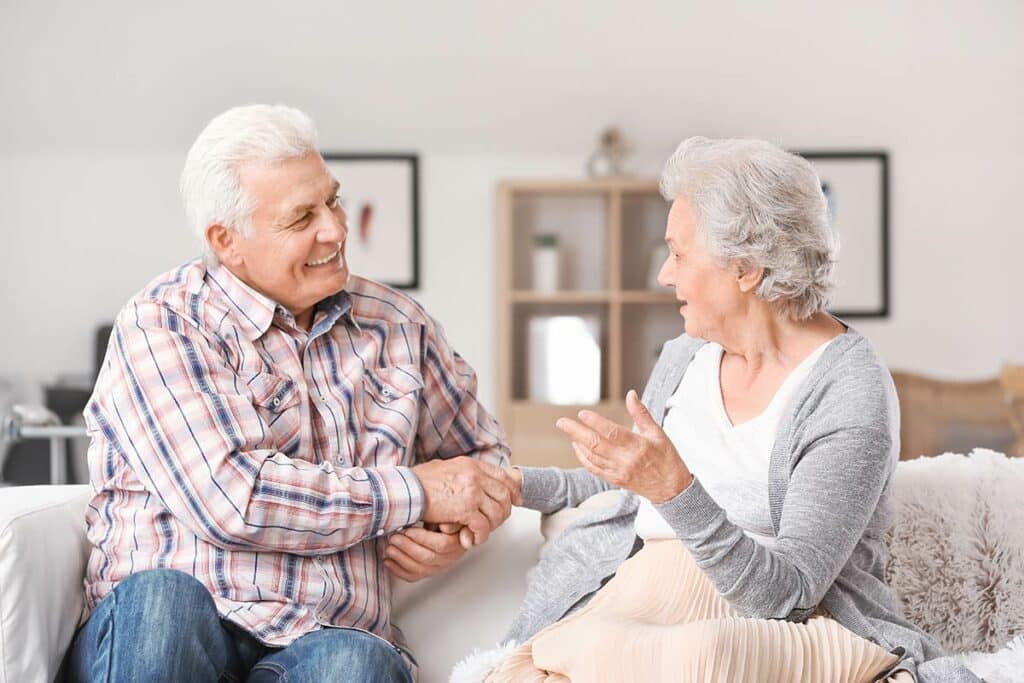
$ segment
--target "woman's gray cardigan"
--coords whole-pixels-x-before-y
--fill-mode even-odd
[[[945,657],[936,642],[900,616],[896,600],[882,578],[889,553],[882,537],[891,523],[890,485],[899,450],[898,402],[890,374],[867,340],[851,328],[828,346],[797,390],[779,424],[769,466],[769,508],[776,539],[771,549],[754,541],[732,522],[697,480],[675,498],[656,506],[721,594],[745,617],[803,621],[820,606],[853,632],[903,656],[900,667],[916,673],[921,681],[978,681],[963,665]],[[521,642],[587,600],[639,546],[633,527],[637,497],[624,493],[615,507],[588,514],[575,522],[545,550],[530,576],[526,598],[507,636]],[[547,513],[578,504],[610,486],[583,469],[523,468],[523,505]],[[684,335],[665,344],[642,398],[657,423],[662,423],[667,399],[673,394],[696,351],[704,342]]]

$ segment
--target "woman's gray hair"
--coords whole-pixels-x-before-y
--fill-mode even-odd
[[[764,269],[763,277],[755,292],[763,300],[775,303],[784,315],[801,321],[825,309],[834,285],[834,267],[838,253],[838,239],[830,227],[827,203],[818,176],[808,161],[764,141],[743,139],[714,140],[702,137],[692,137],[682,142],[665,165],[660,182],[661,193],[669,202],[683,196],[690,202],[697,216],[698,229],[713,256],[722,263]]]
[[[272,162],[305,155],[317,150],[317,134],[312,118],[299,110],[281,105],[251,105],[232,108],[211,120],[199,135],[189,150],[180,180],[180,188],[188,219],[199,240],[204,258],[209,265],[219,262],[206,240],[205,231],[210,224],[217,223],[236,230],[244,236],[249,236],[255,201],[242,188],[238,172],[241,165],[250,162]]]

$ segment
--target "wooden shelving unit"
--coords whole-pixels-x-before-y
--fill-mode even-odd
[[[628,388],[642,389],[661,344],[682,332],[682,322],[673,293],[648,287],[652,251],[662,240],[668,207],[659,194],[656,180],[631,178],[571,181],[543,180],[504,181],[498,184],[497,306],[498,316],[498,413],[512,445],[513,459],[517,464],[573,466],[577,464],[566,439],[553,425],[556,420],[586,407],[622,423],[628,422],[623,399]],[[526,327],[532,315],[591,314],[601,318],[601,401],[591,406],[552,405],[528,400]],[[557,233],[563,253],[564,287],[555,293],[539,292],[532,289],[531,243],[537,233]]]

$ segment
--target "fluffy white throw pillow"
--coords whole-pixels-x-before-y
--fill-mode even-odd
[[[893,487],[895,521],[887,539],[891,555],[886,576],[900,598],[907,618],[931,634],[950,652],[993,651],[1024,630],[1024,461],[985,449],[977,449],[969,456],[947,454],[899,463]]]

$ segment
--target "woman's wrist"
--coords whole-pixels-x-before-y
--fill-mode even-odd
[[[664,503],[677,497],[691,485],[694,479],[693,475],[688,470],[684,469],[667,481],[663,495],[656,500],[652,498],[651,503]]]
[[[511,466],[506,468],[510,478],[513,482],[512,501],[514,505],[521,506],[522,502],[522,498],[523,476],[521,470],[516,466]]]

